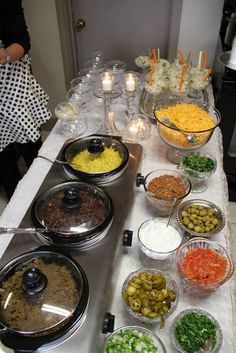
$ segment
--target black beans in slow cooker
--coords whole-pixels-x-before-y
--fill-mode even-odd
[[[72,227],[79,226],[83,224],[88,224],[90,229],[94,228],[103,222],[106,218],[108,214],[108,208],[104,200],[100,197],[88,190],[80,190],[79,193],[79,203],[78,208],[71,209],[67,209],[63,204],[64,192],[60,190],[52,195],[40,205],[38,212],[38,216],[40,220],[43,220],[44,226],[52,230],[55,230],[63,232],[63,230],[68,230]],[[62,235],[65,236],[73,236],[73,234],[69,235]]]

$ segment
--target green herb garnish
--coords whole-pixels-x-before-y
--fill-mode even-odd
[[[215,162],[210,158],[209,157],[201,156],[197,154],[191,154],[193,155],[185,156],[183,159],[183,165],[192,170],[200,172],[209,172],[215,169]]]
[[[155,353],[157,352],[157,348],[154,344],[152,338],[148,336],[148,334],[143,333],[136,330],[125,330],[117,333],[110,339],[109,339],[105,349],[105,353],[132,353],[136,352],[143,353]]]
[[[217,332],[216,324],[209,318],[203,314],[193,313],[189,313],[180,318],[177,322],[175,329],[175,336],[177,341],[182,348],[188,353],[194,353],[199,351],[203,347],[205,343],[210,337],[213,349],[216,344],[216,330]]]

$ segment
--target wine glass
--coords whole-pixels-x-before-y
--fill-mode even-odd
[[[86,83],[81,83],[83,84],[77,84],[79,85],[73,87],[68,90],[66,96],[68,101],[74,103],[82,113],[85,112],[85,113],[89,111],[90,109],[88,102],[92,96],[92,91],[91,86]]]

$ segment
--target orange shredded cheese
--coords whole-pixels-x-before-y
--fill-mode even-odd
[[[181,130],[195,135],[196,139],[194,143],[188,141],[184,135],[177,131],[171,128],[161,125],[159,127],[159,131],[162,138],[168,143],[174,146],[187,147],[196,145],[200,145],[206,143],[214,128],[216,124],[211,116],[203,109],[195,104],[187,103],[181,103],[165,108],[156,111],[155,114],[159,121],[161,121],[162,117],[166,117],[178,127]]]

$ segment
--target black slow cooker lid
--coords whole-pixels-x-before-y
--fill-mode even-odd
[[[52,232],[67,236],[71,235],[74,237],[84,237],[96,233],[96,230],[102,228],[113,216],[113,207],[112,200],[106,192],[100,188],[88,183],[76,181],[69,181],[54,186],[39,196],[33,208],[33,213],[36,220],[37,226],[41,226],[46,228]]]
[[[22,255],[12,261],[1,270],[0,277],[0,318],[1,326],[6,328],[6,332],[13,332],[25,335],[42,335],[54,332],[63,328],[80,306],[80,302],[83,302],[84,293],[88,290],[83,271],[73,260],[58,252],[46,251],[36,251]],[[84,308],[79,309],[84,311]]]

